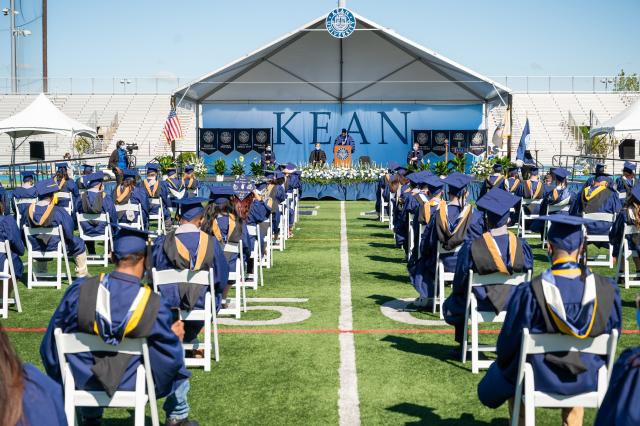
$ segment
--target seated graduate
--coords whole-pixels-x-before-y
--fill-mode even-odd
[[[487,231],[480,237],[472,241],[466,241],[459,251],[453,284],[453,291],[444,304],[444,318],[447,323],[455,326],[455,341],[462,344],[469,281],[469,270],[482,276],[499,272],[506,275],[510,275],[527,271],[533,269],[533,253],[527,242],[508,231],[509,210],[520,201],[518,197],[500,188],[493,188],[477,201],[476,207],[485,214],[485,222]],[[474,287],[473,292],[478,302],[478,308],[482,311],[493,311],[497,314],[503,311],[506,306],[515,287],[508,285],[488,285],[480,287]]]
[[[15,211],[15,200],[19,201],[23,199],[32,199],[37,197],[37,193],[35,187],[35,173],[31,171],[21,171],[22,181],[22,185],[19,187],[14,189],[12,193],[11,202],[11,206]],[[19,212],[21,217],[24,217],[25,212],[28,206],[27,204],[23,204],[19,206]],[[16,213],[14,210],[14,214]]]
[[[615,181],[615,190],[619,193],[624,193],[629,194],[637,182],[635,178],[636,164],[625,160],[622,171],[622,176],[619,176]]]
[[[523,185],[519,173],[520,170],[518,166],[510,166],[508,169],[508,175],[505,181],[505,189],[509,192],[522,199],[523,193]],[[513,225],[517,223],[520,217],[520,213],[521,203],[517,203],[514,207],[514,212],[511,213],[510,218],[510,224]]]
[[[615,363],[612,370],[608,388],[603,401],[598,411],[594,426],[632,426],[640,424],[640,404],[638,404],[638,395],[640,395],[640,347],[625,349]]]
[[[61,225],[68,256],[75,259],[76,266],[75,270],[77,277],[85,277],[88,273],[86,248],[83,240],[74,235],[74,221],[65,209],[57,205],[57,198],[55,194],[59,189],[59,184],[52,178],[38,182],[36,186],[37,194],[37,201],[29,206],[22,220],[22,226],[26,225],[31,228],[48,227],[54,227]],[[34,250],[41,251],[54,251],[59,243],[59,238],[46,235],[28,236]],[[36,260],[35,267],[36,272],[46,272],[48,261]]]
[[[291,163],[287,163],[282,171],[285,175],[284,186],[286,194],[293,194],[294,189],[300,190],[301,186],[300,177],[296,168],[295,164]],[[289,206],[288,216],[289,224],[289,238],[293,237],[293,231],[295,224],[295,197],[291,202]]]
[[[392,187],[394,190],[395,198],[395,202],[393,205],[393,226],[396,248],[405,247],[407,231],[406,227],[402,230],[402,217],[401,217],[405,202],[411,196],[412,184],[409,178],[413,173],[408,172],[400,183],[396,182],[392,183]]]
[[[529,167],[529,177],[523,182],[521,187],[522,191],[521,195],[523,200],[531,201],[542,200],[547,191],[543,182],[540,181],[539,174],[539,170],[537,166],[533,165]],[[522,207],[527,215],[535,215],[540,213],[540,204],[534,204],[524,205]]]
[[[284,174],[280,171],[276,170],[274,171],[268,171],[264,174],[270,179],[265,191],[265,199],[268,206],[272,213],[272,231],[273,239],[277,240],[279,236],[281,215],[278,205],[286,199],[286,193],[283,186],[284,180]]]
[[[397,162],[393,161],[389,161],[386,173],[379,177],[377,182],[376,193],[376,198],[375,209],[378,214],[378,220],[381,216],[382,199],[388,202],[389,187],[391,182],[392,173],[393,173],[396,166],[399,166]]]
[[[125,205],[129,204],[140,205],[142,213],[142,220],[144,229],[148,229],[148,206],[149,204],[146,192],[136,185],[136,179],[139,173],[134,169],[123,169],[122,174],[123,178],[121,183],[115,187],[112,196],[115,205]],[[119,224],[135,224],[138,220],[138,213],[131,211],[122,211],[117,213],[117,219]]]
[[[141,280],[145,272],[148,232],[121,226],[114,238],[114,249],[112,257],[116,268],[110,273],[75,281],[65,293],[51,319],[40,348],[41,357],[47,374],[58,383],[62,383],[54,332],[57,327],[64,333],[80,332],[99,336],[105,343],[116,345],[126,338],[147,338],[151,367],[157,398],[165,397],[166,425],[197,426],[197,422],[188,420],[189,407],[187,397],[191,373],[186,369],[181,341],[184,336],[184,323],[178,319],[174,323],[170,305],[166,303],[146,285],[141,285]],[[109,356],[98,352],[66,355],[78,389],[104,391],[110,396],[117,390],[132,391],[135,387],[137,367],[141,364],[141,357],[124,354]],[[80,409],[85,425],[100,425],[103,408],[84,407]]]
[[[436,212],[432,212],[431,219],[423,235],[420,247],[420,256],[415,266],[410,269],[414,287],[422,286],[427,292],[427,300],[419,299],[416,306],[427,308],[434,295],[436,263],[438,245],[442,245],[445,250],[454,250],[459,247],[465,242],[474,240],[482,235],[484,224],[483,215],[467,202],[467,187],[473,178],[458,172],[454,172],[442,180],[448,186],[448,202],[441,200]],[[443,263],[445,272],[454,272],[459,254],[455,252],[441,254],[440,259]]]
[[[167,191],[166,183],[160,180],[160,165],[156,163],[147,163],[146,168],[146,175],[144,180],[143,178],[138,186],[146,196],[148,203],[147,207],[148,215],[155,215],[159,213],[160,206],[156,204],[152,206],[151,201],[153,199],[159,199],[162,201],[163,213],[165,222],[171,224],[171,216],[168,208],[169,206],[168,189]]]
[[[194,191],[198,190],[200,186],[200,182],[196,177],[194,171],[194,165],[186,165],[183,172],[181,180],[182,180],[182,186],[188,191]]]
[[[596,336],[609,333],[614,329],[620,330],[622,311],[619,289],[610,279],[597,275],[577,261],[584,248],[582,225],[591,221],[580,217],[556,214],[539,218],[551,222],[548,237],[552,266],[531,282],[518,285],[507,306],[507,314],[497,341],[497,360],[491,366],[478,386],[478,394],[481,402],[491,408],[496,408],[514,397],[521,347],[523,329],[527,328],[530,333],[558,333],[580,338]],[[532,366],[537,391],[567,395],[596,391],[598,369],[606,363],[604,357],[588,353],[564,352],[529,356],[527,360]],[[580,406],[562,410],[563,424],[582,425],[583,410]],[[525,410],[520,410],[521,418]]]
[[[183,185],[183,181],[178,177],[176,168],[171,168],[167,169],[167,175],[164,181],[166,187],[168,192],[168,207],[176,207],[177,203],[174,206],[174,202],[183,198],[187,195],[187,191]]]
[[[117,215],[113,200],[110,195],[104,193],[104,173],[100,171],[95,173],[83,176],[84,185],[85,190],[76,201],[75,212],[82,214],[97,214],[108,213],[113,233],[115,233],[117,222]],[[105,229],[109,224],[104,221],[93,220],[91,221],[84,221],[80,224],[84,233],[89,236],[95,236],[104,235]],[[85,241],[89,254],[95,254],[95,241]]]
[[[270,210],[262,200],[260,195],[255,186],[250,180],[243,176],[236,180],[235,185],[234,196],[231,200],[239,219],[246,225],[259,225],[264,221],[269,219]],[[257,237],[247,234],[247,251],[251,252]]]
[[[421,207],[429,201],[427,193],[426,179],[433,174],[427,171],[421,171],[408,175],[409,185],[409,192],[403,194],[403,198],[402,209],[398,215],[396,223],[397,228],[394,229],[395,234],[402,237],[403,241],[403,247],[408,259],[418,250],[419,242],[419,228],[418,215]],[[409,244],[408,237],[408,226],[413,227],[414,237],[414,253],[408,253]],[[413,214],[413,221],[409,226],[409,214]]]
[[[233,204],[232,199],[236,191],[230,186],[220,186],[216,187],[211,187],[210,202],[205,210],[204,217],[201,230],[214,237],[220,244],[223,248],[228,243],[236,244],[242,241],[243,249],[243,256],[245,260],[249,257],[251,248],[249,246],[248,232],[245,224],[238,216]],[[229,272],[236,272],[236,262],[239,257],[239,253],[224,252],[228,265]],[[223,294],[225,300],[229,289],[229,286]],[[242,189],[237,189],[238,192],[245,191]]]
[[[487,192],[491,189],[495,187],[504,187],[505,183],[505,178],[503,172],[503,168],[501,164],[497,163],[493,165],[492,174],[487,177],[482,187],[480,192],[480,196],[484,195]]]
[[[571,206],[576,195],[568,190],[566,179],[569,173],[565,168],[554,168],[551,174],[555,180],[555,186],[552,190],[550,187],[548,191],[544,196],[541,204],[539,213],[542,215],[555,214],[568,214]],[[542,233],[545,225],[543,221],[536,221],[531,224],[531,231]],[[551,212],[549,206],[553,206],[559,210]]]
[[[610,179],[610,175],[606,173],[606,169],[602,168],[595,175],[593,180],[589,186],[585,188],[579,195],[575,197],[571,205],[570,214],[580,216],[584,213],[606,213],[617,214],[623,206],[618,195],[615,191],[609,188]],[[611,228],[611,223],[604,221],[596,221],[586,225],[587,231],[591,235],[608,235]],[[596,243],[597,246],[606,246],[608,243]]]
[[[82,169],[81,176],[80,176],[75,180],[76,186],[77,186],[79,190],[85,190],[87,189],[84,184],[84,177],[93,173],[94,171],[94,166],[89,164],[82,164]]]
[[[618,255],[623,241],[625,225],[632,225],[640,228],[640,185],[635,185],[627,194],[624,205],[617,216],[609,234],[609,240],[613,247],[614,264],[616,264]],[[634,234],[627,237],[629,250],[633,251],[633,260],[637,271],[640,271],[640,257],[638,257],[640,252],[640,235]],[[624,264],[620,266],[624,269]]]
[[[73,180],[69,177],[68,172],[68,164],[65,162],[56,163],[56,168],[57,170],[54,178],[53,178],[58,186],[58,191],[63,192],[70,193],[75,201],[79,196],[79,191],[77,186]],[[69,205],[69,199],[61,198],[58,203],[59,207],[67,208]]]
[[[29,426],[38,425],[67,426],[67,421],[64,409],[62,386],[41,372],[34,365],[27,363],[22,363],[11,344],[8,337],[0,323],[0,355],[2,362],[0,369],[0,414],[0,424],[4,425]]]
[[[4,210],[5,203],[0,203],[0,242],[9,241],[11,252],[11,256],[14,268],[15,275],[17,280],[21,280],[24,268],[23,262],[20,257],[24,254],[25,250],[23,239],[23,235],[17,225],[14,217],[5,215]],[[6,253],[0,253],[0,269],[3,266],[6,258]]]
[[[229,272],[227,263],[222,246],[219,242],[206,233],[200,230],[204,213],[204,208],[201,204],[207,200],[199,197],[191,197],[177,201],[180,207],[179,212],[179,227],[157,238],[153,246],[153,266],[160,271],[168,269],[189,270],[197,271],[214,269],[215,293],[212,297],[216,306],[216,310],[220,310],[222,295],[227,286]],[[173,285],[165,285],[158,287],[164,301],[172,307],[187,311],[204,308],[205,293],[210,289],[203,286],[197,285],[190,286],[185,283],[177,283]],[[191,342],[196,339],[204,324],[199,321],[188,321],[185,325],[185,342]]]
[[[313,167],[323,167],[326,163],[327,157],[325,151],[321,149],[321,144],[316,142],[315,148],[310,154],[308,163]]]
[[[581,192],[588,187],[592,186],[594,182],[598,176],[605,177],[600,180],[602,181],[606,181],[608,186],[614,189],[614,183],[610,176],[606,171],[607,167],[605,164],[596,164],[595,168],[595,172],[591,174],[591,176],[585,182],[580,190]]]

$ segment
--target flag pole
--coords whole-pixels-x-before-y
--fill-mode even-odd
[[[172,158],[175,163],[176,157],[176,148],[175,139],[173,139],[170,144],[172,153]],[[171,95],[170,103],[171,109],[176,109],[176,99],[174,94],[172,97]]]

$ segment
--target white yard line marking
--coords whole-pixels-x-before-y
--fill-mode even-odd
[[[360,418],[355,349],[354,335],[350,332],[339,333],[340,357],[339,378],[340,382],[338,407],[339,411],[339,422],[341,426],[349,426],[360,425]],[[339,331],[349,331],[353,330],[351,291],[351,284],[349,266],[345,202],[341,200],[341,218],[340,222],[341,236],[340,250],[341,270],[340,304]]]

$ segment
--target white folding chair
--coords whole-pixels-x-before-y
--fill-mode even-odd
[[[237,318],[240,318],[242,309],[246,312],[246,291],[243,278],[244,274],[244,267],[242,245],[242,240],[237,243],[231,243],[227,242],[224,247],[224,253],[237,254],[235,271],[229,271],[228,281],[235,281],[233,286],[235,291],[234,303],[232,305],[230,299],[224,300],[223,303],[227,303],[228,307],[219,310],[218,315],[233,315]],[[242,308],[244,302],[244,310]]]
[[[272,249],[273,251],[272,240],[272,217],[270,216],[269,218],[258,225],[260,228],[260,233],[264,247],[262,251],[261,265],[269,270],[273,264]]]
[[[152,220],[157,221],[157,230],[155,234],[151,234],[155,237],[160,235],[164,235],[166,231],[165,222],[162,199],[160,198],[150,198],[150,212],[155,208],[153,207],[158,206],[158,210],[156,214],[149,213],[148,218],[150,226]]]
[[[280,220],[278,228],[278,239],[272,243],[271,247],[275,250],[283,251],[285,248],[285,239],[284,234],[288,232],[288,228],[286,227],[286,223],[285,214],[286,210],[284,206],[285,202],[278,204],[278,208],[280,216]]]
[[[290,198],[289,199],[290,194],[287,194],[287,198],[282,204],[281,226],[280,231],[281,229],[280,235],[283,236],[283,249],[286,249],[286,242],[289,238],[290,221],[289,220]]]
[[[294,200],[294,209],[295,207],[294,214],[295,222],[297,223],[299,219],[299,205],[300,197],[299,190],[300,189],[296,188],[293,190]]]
[[[64,192],[60,191],[56,193],[58,200],[68,200],[67,206],[63,208],[70,214],[68,215],[72,215],[73,207],[73,197],[71,193],[69,192]]]
[[[514,231],[517,236],[520,232],[520,215],[518,215],[518,221],[517,219],[515,223],[510,223],[508,227],[508,229],[516,230]],[[510,217],[514,215],[515,215],[516,211],[517,210],[513,207],[509,209],[509,213]],[[520,206],[520,211],[522,211],[522,206]]]
[[[5,254],[6,259],[0,272],[0,280],[2,283],[2,305],[0,311],[0,318],[8,319],[9,307],[11,304],[15,305],[18,313],[22,312],[18,286],[15,274],[15,271],[11,254],[10,243],[7,239],[3,242],[0,242],[0,253]],[[13,290],[13,297],[9,298],[9,291],[10,285]]]
[[[93,255],[87,254],[87,264],[94,265],[101,265],[104,267],[108,267],[109,257],[109,253],[113,246],[113,241],[111,233],[110,217],[108,213],[94,214],[84,213],[76,213],[77,224],[80,238],[84,241],[102,242],[104,246],[104,255],[95,254]],[[85,233],[81,225],[82,222],[88,222],[93,221],[103,222],[106,224],[105,229],[103,234],[95,236],[90,236]]]
[[[57,327],[54,333],[64,390],[64,404],[68,425],[76,425],[76,407],[131,407],[135,409],[135,426],[144,426],[145,420],[145,408],[148,401],[151,414],[152,426],[159,426],[159,420],[155,393],[155,389],[146,339],[126,338],[117,345],[106,344],[99,336],[82,333],[64,333]],[[67,354],[89,353],[88,352],[122,353],[142,357],[142,362],[138,367],[136,373],[136,385],[134,391],[116,391],[111,398],[105,391],[88,391],[76,389],[75,379],[66,358]]]
[[[480,368],[487,369],[494,361],[486,360],[479,361],[479,352],[496,352],[495,346],[479,345],[478,340],[478,327],[479,323],[503,323],[506,315],[506,310],[497,314],[493,311],[482,311],[478,310],[478,303],[472,288],[487,285],[501,285],[516,286],[530,280],[531,276],[531,272],[516,273],[512,275],[507,275],[500,273],[495,273],[483,275],[478,274],[471,270],[469,272],[469,282],[466,301],[465,316],[463,339],[462,362],[466,364],[467,352],[471,352],[472,373],[477,374]],[[468,335],[469,319],[471,322],[471,336]],[[469,349],[469,338],[471,341],[471,346]]]
[[[20,211],[19,207],[24,205],[28,206],[36,202],[38,198],[25,198],[19,199],[15,198],[14,201],[14,210],[16,214],[16,221],[19,228],[21,226],[22,214],[21,216]]]
[[[35,287],[55,287],[60,290],[62,283],[62,263],[64,262],[66,269],[66,274],[69,285],[73,284],[72,283],[68,257],[64,238],[61,226],[51,227],[32,228],[26,225],[23,228],[27,249],[27,286],[29,290]],[[34,249],[29,238],[31,236],[35,237],[39,235],[43,235],[51,237],[57,237],[59,241],[54,251],[39,251]],[[37,260],[56,260],[56,274],[52,275],[47,272],[43,273],[36,273],[34,269],[34,262]],[[54,281],[49,280],[55,277]]]
[[[457,253],[463,245],[460,245],[452,250],[446,250],[442,247],[442,243],[438,241],[436,256],[436,267],[434,283],[434,297],[432,307],[432,313],[435,313],[438,308],[439,310],[440,319],[444,319],[442,306],[443,306],[445,298],[445,287],[446,283],[452,283],[454,278],[455,272],[446,272],[441,256],[444,254]]]
[[[555,205],[547,205],[547,210],[546,215],[554,214],[558,213],[561,214],[568,213],[570,208],[569,202],[569,198],[560,203]],[[547,233],[550,226],[550,222],[546,221],[543,228],[542,243],[542,248],[546,248],[547,240]]]
[[[640,271],[637,271],[633,274],[630,273],[630,265],[629,258],[633,256],[638,256],[638,253],[634,250],[630,250],[627,238],[633,235],[640,234],[640,229],[633,225],[625,224],[624,233],[618,254],[615,280],[616,284],[621,275],[624,274],[624,288],[628,289],[633,286],[634,287],[640,286]],[[624,271],[620,270],[624,267]]]
[[[627,196],[626,192],[619,192],[618,195],[620,200],[624,202],[626,199],[626,194]]]
[[[408,225],[407,223],[408,231],[408,246],[407,259],[411,258],[411,256],[415,248],[415,238],[416,238],[413,225],[414,220],[415,216],[413,213],[408,213]]]
[[[143,223],[141,204],[126,203],[121,205],[115,204],[115,209],[117,213],[124,212],[125,216],[135,217],[134,221],[130,223],[128,222],[122,222],[118,219],[118,225],[122,225],[128,227],[136,228],[137,229],[142,230],[144,226]]]
[[[593,257],[587,256],[587,266],[607,266],[613,270],[613,247],[610,241],[608,230],[605,235],[590,235],[587,230],[586,235],[586,244],[593,243],[606,243],[608,247],[608,255],[597,255]],[[611,213],[584,213],[582,218],[600,221],[609,222],[609,231],[615,220],[615,214]],[[585,231],[587,228],[585,225]]]
[[[396,200],[395,194],[391,193],[390,194],[389,201],[388,204],[389,229],[393,231],[393,220],[394,216],[395,198]]]
[[[528,199],[523,198],[520,211],[520,224],[519,233],[521,238],[538,238],[538,234],[528,231],[526,225],[527,221],[531,221],[538,218],[540,214],[527,214],[525,211],[525,207],[530,209],[534,206],[538,206],[538,212],[542,201],[541,199],[534,200]]]
[[[386,212],[389,207],[389,202],[386,201],[384,197],[384,191],[382,187],[380,190],[380,222],[384,223],[389,221],[389,218]]]
[[[186,194],[187,192],[188,197],[197,197],[199,193],[199,192],[198,188],[194,189],[186,189]]]
[[[514,426],[518,425],[521,402],[523,402],[525,413],[525,426],[535,426],[535,407],[559,408],[570,407],[580,407],[599,408],[605,396],[614,360],[618,337],[618,331],[614,329],[611,334],[604,334],[594,338],[579,339],[572,336],[560,334],[531,334],[527,327],[523,331],[518,374],[516,384],[515,398],[511,423]],[[606,364],[599,369],[597,387],[595,391],[574,395],[564,395],[535,391],[534,371],[532,365],[527,360],[528,355],[568,351],[593,354],[606,356]]]
[[[251,249],[250,258],[252,261],[251,269],[246,271],[245,282],[245,286],[250,287],[256,291],[258,287],[258,282],[260,282],[260,286],[264,286],[262,258],[262,250],[260,229],[260,225],[247,225],[248,234],[255,239],[254,245]]]
[[[287,193],[287,199],[285,202],[285,207],[287,219],[286,228],[287,232],[285,233],[287,241],[289,238],[289,229],[294,226],[295,220],[295,212],[294,197],[293,193]],[[294,223],[291,223],[289,216],[291,210],[293,210],[294,214]]]
[[[203,366],[205,371],[210,371],[211,367],[211,333],[213,324],[214,355],[216,362],[219,361],[218,325],[215,305],[211,303],[214,294],[214,274],[213,269],[198,271],[169,269],[159,271],[154,267],[152,271],[153,284],[155,293],[159,293],[159,286],[183,283],[208,287],[209,289],[205,296],[204,309],[194,309],[190,311],[180,311],[181,321],[204,321],[204,327],[203,331],[204,337],[204,342],[200,343],[197,339],[191,342],[183,342],[182,346],[184,350],[196,350],[202,348],[204,349],[204,358],[185,357],[185,364],[188,366]]]

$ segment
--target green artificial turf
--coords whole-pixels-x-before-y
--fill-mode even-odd
[[[249,297],[290,298],[307,298],[307,302],[270,302],[263,305],[281,305],[307,309],[313,314],[305,322],[273,326],[220,326],[221,359],[209,373],[194,368],[189,395],[192,417],[204,424],[250,424],[273,425],[298,424],[338,424],[339,346],[337,329],[340,310],[340,202],[314,201],[302,205],[319,205],[318,216],[301,216],[294,237],[287,241],[286,251],[274,253],[274,268],[265,271],[265,285],[256,291],[247,290]],[[351,279],[354,330],[377,330],[371,333],[355,333],[357,375],[362,424],[506,425],[508,416],[506,405],[495,411],[483,407],[477,400],[476,387],[483,374],[472,375],[469,365],[450,358],[449,352],[454,346],[453,334],[408,332],[412,330],[453,330],[443,325],[429,327],[412,325],[394,321],[381,314],[380,305],[395,298],[411,298],[417,296],[409,283],[402,251],[395,248],[391,231],[372,216],[360,216],[360,212],[373,210],[372,202],[346,202],[347,230]],[[4,328],[44,328],[63,293],[53,289],[27,289],[21,285],[23,314],[11,310],[9,320],[1,320]],[[41,366],[38,348],[43,334],[37,330],[21,330],[8,333],[23,360]],[[635,329],[634,301],[636,290],[622,290],[625,328]],[[132,424],[131,412],[124,410],[106,410],[106,425]],[[559,424],[558,410],[537,410],[538,424]],[[242,320],[268,320],[280,317],[275,311],[248,311]],[[539,241],[533,240],[537,274],[546,266],[546,253],[539,248]],[[620,339],[618,350],[640,344],[640,336],[625,334]],[[428,313],[413,313],[414,318],[439,319]],[[585,424],[593,422],[594,410],[587,410]],[[612,277],[613,271],[607,268],[595,268],[599,272]],[[494,341],[497,335],[482,335],[482,341]],[[90,267],[92,275],[101,272],[102,268]],[[291,332],[301,330],[317,331],[309,333]],[[481,328],[498,328],[494,325]]]

